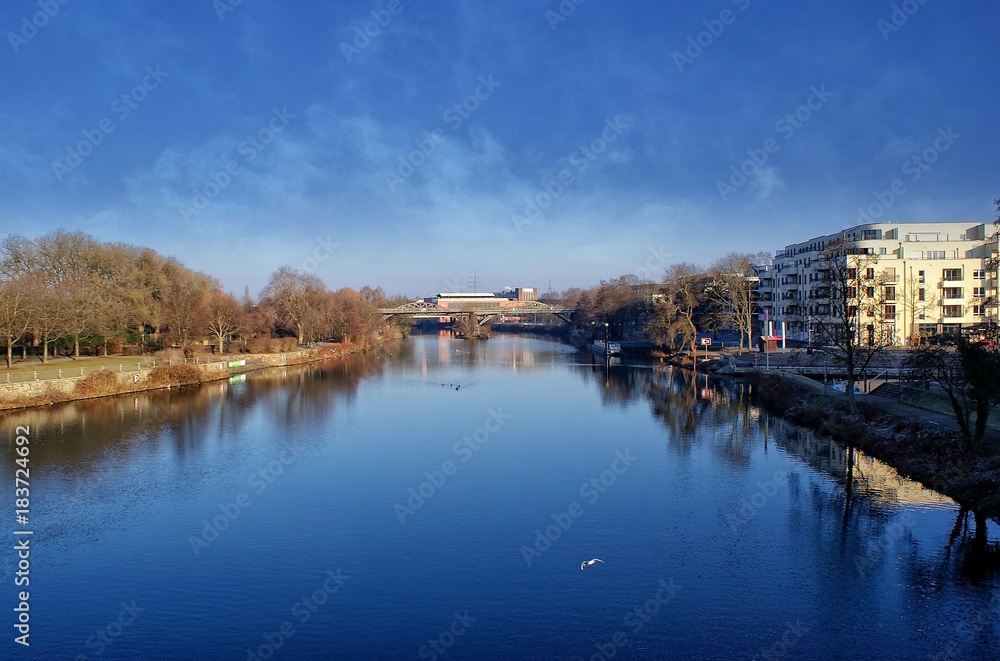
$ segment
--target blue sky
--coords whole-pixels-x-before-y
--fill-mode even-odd
[[[146,245],[217,277],[235,293],[258,292],[274,269],[287,263],[319,275],[331,287],[371,285],[414,296],[469,286],[474,270],[485,290],[509,286],[584,287],[623,273],[657,276],[673,261],[706,265],[726,252],[767,250],[858,223],[860,207],[876,220],[992,222],[1000,189],[1000,123],[997,116],[1000,6],[993,1],[934,0],[765,3],[760,0],[614,3],[600,0],[279,2],[272,0],[127,1],[11,0],[0,5],[0,81],[0,232],[36,236],[58,228],[87,231],[104,240]]]

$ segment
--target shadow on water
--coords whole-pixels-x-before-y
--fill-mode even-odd
[[[318,363],[248,373],[245,380],[212,382],[201,385],[71,402],[59,405],[3,413],[0,419],[5,430],[21,425],[30,426],[32,465],[52,467],[49,472],[61,474],[71,483],[63,504],[80,504],[119,467],[127,464],[130,455],[153,439],[166,439],[160,448],[171,451],[180,464],[196,470],[197,454],[225,428],[235,435],[251,434],[257,423],[255,417],[246,413],[257,410],[290,426],[314,425],[354,399],[359,383],[382,372],[390,352],[398,355],[407,351],[406,345],[393,345],[364,353]],[[280,450],[287,438],[263,439]],[[13,463],[16,448],[12,443],[7,445],[7,461]]]
[[[842,531],[852,530],[870,546],[886,543],[886,527],[900,507],[958,508],[952,500],[900,475],[888,465],[861,452],[771,415],[751,403],[747,384],[734,379],[718,379],[677,367],[653,365],[608,365],[601,359],[589,364],[577,365],[574,370],[585,381],[599,389],[603,406],[624,406],[647,400],[652,414],[666,430],[666,446],[679,453],[688,455],[698,443],[710,442],[718,455],[734,466],[748,466],[755,446],[771,443],[817,471],[830,477],[837,488],[817,484],[811,485],[817,509],[838,513]],[[970,572],[997,572],[1000,565],[996,542],[989,542],[989,521],[981,515],[962,511],[958,517],[965,524],[957,526],[948,549],[954,547]],[[853,554],[871,555],[870,551],[854,549]]]

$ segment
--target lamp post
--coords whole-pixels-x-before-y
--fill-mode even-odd
[[[609,372],[611,356],[610,352],[609,329],[609,324],[606,320],[604,323],[605,335],[605,353],[606,375],[606,381],[605,385],[607,389],[610,385],[610,381]]]

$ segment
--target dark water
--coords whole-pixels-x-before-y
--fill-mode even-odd
[[[14,644],[15,536],[3,545],[4,612],[2,657],[41,659],[579,659],[832,658],[998,658],[1000,627],[995,523],[984,546],[961,526],[956,505],[874,462],[771,418],[748,403],[739,385],[712,384],[666,368],[593,366],[569,348],[545,341],[499,336],[478,345],[428,336],[345,362],[251,374],[245,382],[70,405],[0,417],[8,448],[3,471],[13,531],[15,426],[31,427],[30,649]],[[581,571],[581,562],[597,557],[605,561]]]

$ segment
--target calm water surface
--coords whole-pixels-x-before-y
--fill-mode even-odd
[[[342,362],[250,374],[248,380],[6,415],[1,421],[8,444],[3,483],[14,487],[14,427],[31,426],[31,650],[13,644],[15,551],[4,543],[4,658],[59,659],[707,659],[730,658],[996,658],[1000,651],[1000,610],[995,523],[984,546],[961,528],[956,505],[872,461],[767,416],[748,402],[740,386],[714,383],[669,369],[595,365],[563,344],[501,335],[479,345],[427,336]],[[604,560],[581,572],[582,561]]]

